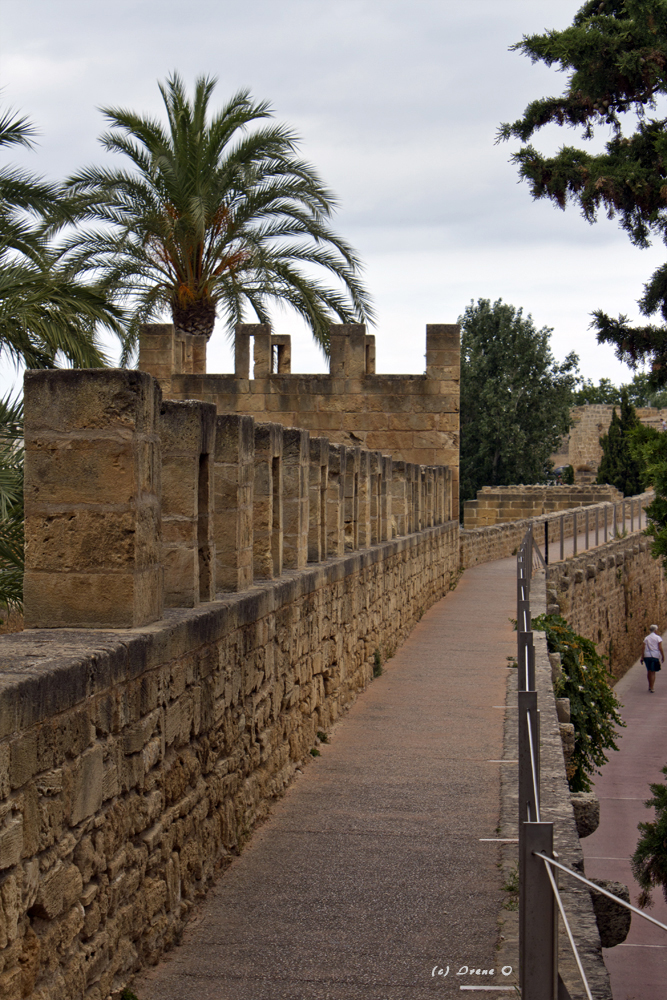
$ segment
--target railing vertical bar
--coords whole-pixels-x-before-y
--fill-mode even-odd
[[[595,543],[596,549],[599,545],[599,507],[596,506],[595,513]]]
[[[545,519],[544,526],[544,536],[545,558],[545,564],[548,565],[549,563],[549,521]]]
[[[604,541],[606,545],[608,538],[608,505],[605,505],[604,510]]]
[[[564,515],[560,515],[560,561],[564,561]]]
[[[551,885],[553,896],[560,911],[573,954],[587,995],[588,1000],[593,1000],[587,980],[569,924],[558,889],[556,882],[551,871],[551,867],[546,860],[543,864],[547,871]]]
[[[529,1000],[556,1000],[558,985],[557,912],[556,899],[546,867],[541,858],[536,857],[537,849],[550,856],[553,852],[553,823],[524,822],[521,849],[519,932],[521,942],[519,967],[521,996]],[[536,848],[536,844],[546,845],[542,848]]]
[[[631,533],[634,532],[634,501],[632,498],[630,501],[630,527]]]
[[[589,511],[587,507],[585,513],[585,551],[588,551],[589,547]]]
[[[576,511],[572,514],[573,520],[573,534],[574,552],[575,557],[578,551],[577,524],[577,516]]]

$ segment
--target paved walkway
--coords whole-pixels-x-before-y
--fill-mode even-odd
[[[494,837],[499,818],[503,721],[508,657],[515,653],[515,635],[510,624],[515,598],[515,562],[513,558],[466,570],[456,590],[430,609],[386,668],[335,727],[331,741],[293,785],[214,889],[186,929],[182,945],[133,983],[140,1000],[415,1000],[434,996],[490,996],[489,992],[460,992],[461,984],[508,984],[497,968],[493,976],[456,977],[459,968],[494,969],[502,893],[499,844],[480,840]],[[449,976],[436,974],[449,966]]]
[[[616,685],[615,690],[624,707],[621,713],[628,727],[622,731],[618,754],[612,751],[594,785],[601,807],[601,822],[597,832],[582,841],[587,875],[621,881],[630,887],[631,903],[637,905],[638,887],[632,876],[629,859],[636,847],[639,835],[637,823],[655,820],[654,810],[645,808],[644,801],[650,797],[649,783],[666,782],[660,769],[667,764],[667,670],[657,674],[654,696],[648,694],[645,668],[638,662]],[[667,933],[634,915],[626,943],[604,951],[605,964],[609,969],[614,1000],[656,1000],[667,995]],[[655,904],[647,913],[667,924],[667,905],[660,890],[653,893]]]

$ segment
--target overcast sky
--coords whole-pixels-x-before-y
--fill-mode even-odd
[[[219,104],[242,86],[271,103],[277,118],[293,126],[302,137],[301,154],[313,164],[341,201],[334,225],[364,259],[366,281],[377,307],[377,372],[423,372],[425,323],[454,322],[473,298],[502,299],[532,314],[536,325],[553,327],[552,348],[558,360],[575,349],[586,377],[625,381],[632,375],[588,329],[593,308],[638,317],[636,302],[648,277],[664,257],[662,244],[643,251],[633,247],[614,221],[588,225],[573,206],[563,213],[546,202],[534,202],[508,159],[517,143],[493,144],[499,122],[517,119],[531,99],[561,93],[566,78],[507,49],[525,34],[566,27],[581,5],[579,0],[297,0],[177,0],[115,0],[111,5],[83,0],[0,0],[0,76],[3,104],[27,114],[41,130],[37,152],[10,151],[11,160],[57,180],[86,165],[111,159],[96,142],[105,125],[98,107],[115,105],[158,116],[163,111],[156,83],[177,69],[189,85],[200,73],[217,76]],[[301,324],[286,314],[275,316],[275,329],[293,334],[293,371],[324,371],[323,359]],[[232,371],[231,355],[223,329],[217,328],[209,347],[209,371]],[[580,140],[576,132],[554,129],[534,141],[544,150]]]

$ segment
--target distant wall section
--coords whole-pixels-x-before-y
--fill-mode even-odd
[[[585,405],[572,408],[571,413],[574,424],[568,436],[564,437],[559,451],[550,457],[555,467],[572,465],[577,483],[594,482],[602,455],[602,451],[599,440],[602,435],[607,433],[611,421],[614,405]],[[667,409],[647,408],[637,408],[637,415],[642,423],[660,430],[662,418],[667,420]]]
[[[235,370],[233,374],[207,374],[200,344],[192,345],[170,325],[151,325],[141,328],[139,368],[157,377],[166,398],[177,400],[196,399],[215,404],[218,413],[236,413],[308,430],[312,435],[324,435],[334,444],[379,451],[399,461],[421,466],[447,465],[453,476],[453,516],[458,517],[460,336],[459,325],[428,325],[426,329],[426,373],[419,375],[380,375],[375,373],[375,338],[366,334],[364,325],[333,325],[330,334],[331,353],[329,374],[291,374],[291,338],[274,335],[267,324],[238,325],[235,336]]]

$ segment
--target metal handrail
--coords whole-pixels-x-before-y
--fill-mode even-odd
[[[530,715],[526,715],[526,719],[528,731],[531,762],[531,767],[533,786],[533,792],[535,801],[536,821],[541,823],[540,810],[539,793],[538,784],[536,759]]]
[[[555,866],[596,891],[612,899],[633,912],[664,930],[667,931],[667,926],[616,895],[592,882],[580,874],[540,852],[535,852],[535,856],[540,857],[550,865]]]

